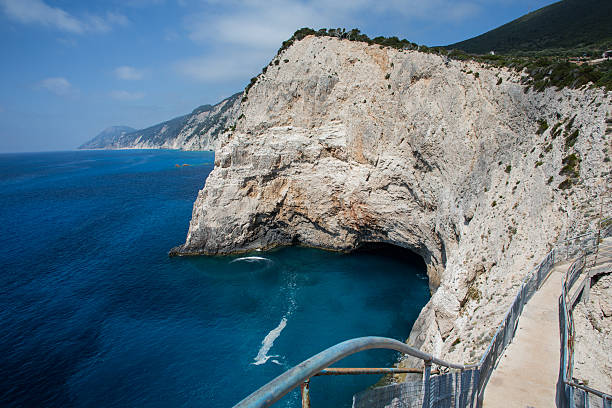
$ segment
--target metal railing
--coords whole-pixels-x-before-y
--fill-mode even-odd
[[[578,383],[573,377],[575,329],[572,311],[577,301],[586,294],[590,285],[591,274],[589,273],[588,268],[596,265],[600,241],[610,235],[612,231],[609,225],[601,225],[605,227],[593,235],[596,242],[594,249],[591,245],[583,246],[581,255],[571,264],[565,275],[562,286],[562,293],[559,299],[562,353],[560,373],[560,391],[559,406],[566,408],[587,408],[591,407],[612,408],[612,396],[605,393]],[[571,292],[574,285],[585,271],[587,272],[584,282],[572,295]],[[590,255],[592,260],[587,260]]]
[[[301,363],[277,377],[238,403],[235,408],[248,408],[268,407],[292,390],[334,363],[348,356],[364,350],[375,349],[389,349],[398,351],[424,361],[423,382],[426,394],[430,392],[429,387],[431,383],[431,368],[433,364],[451,369],[468,370],[474,367],[450,363],[423,352],[397,340],[381,337],[363,337],[345,341],[329,348]],[[308,386],[302,386],[302,397],[303,403],[308,393]]]
[[[486,386],[492,373],[504,352],[514,337],[520,316],[525,305],[548,278],[555,262],[568,259],[576,255],[576,248],[590,248],[597,253],[599,240],[605,236],[600,229],[597,233],[585,234],[562,242],[550,251],[538,265],[524,279],[518,292],[481,359],[477,365],[465,365],[449,363],[393,339],[377,337],[366,337],[349,340],[338,344],[314,356],[282,374],[247,397],[234,407],[241,408],[268,407],[297,386],[301,386],[303,407],[309,407],[309,378],[318,375],[328,375],[335,370],[337,375],[348,374],[351,369],[330,369],[329,366],[347,356],[364,350],[381,348],[392,349],[423,360],[424,366],[422,381],[401,383],[369,390],[356,394],[353,399],[353,408],[387,406],[391,403],[406,408],[463,407],[481,407]],[[577,268],[581,271],[586,263],[586,257],[579,257],[566,274],[566,280],[575,283],[579,275]],[[571,328],[565,326],[565,331],[562,335],[564,344],[574,338],[567,335],[574,332],[570,315],[564,314]],[[587,387],[574,385],[567,380],[566,386],[571,388],[568,398],[578,394],[577,389],[583,393],[590,392]],[[458,371],[432,376],[431,368],[432,364]],[[602,408],[611,408],[609,400],[605,399]],[[564,367],[567,367],[568,354],[564,350]],[[587,407],[590,405],[571,405],[571,407]],[[566,307],[565,296],[562,296],[563,307]],[[385,370],[383,369],[359,369],[363,370]],[[571,378],[571,369],[568,376],[563,379]],[[396,369],[386,369],[391,373]],[[567,287],[564,281],[564,292]]]

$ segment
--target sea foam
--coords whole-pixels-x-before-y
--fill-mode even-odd
[[[275,340],[278,338],[282,331],[285,327],[287,323],[287,318],[283,317],[280,322],[278,326],[269,332],[262,341],[262,345],[258,352],[257,356],[253,359],[256,361],[251,364],[260,365],[266,363],[270,358],[275,357],[280,357],[277,355],[267,355],[267,354],[273,345]],[[279,363],[276,361],[277,365]]]
[[[265,263],[273,262],[269,259],[264,257],[254,256],[246,256],[248,257],[243,257],[235,259],[228,263],[230,263],[230,264],[238,262],[250,262],[248,263],[255,262],[267,262]]]

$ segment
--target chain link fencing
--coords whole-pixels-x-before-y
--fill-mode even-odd
[[[597,390],[578,383],[579,381],[573,378],[574,343],[575,339],[575,329],[572,311],[574,306],[582,294],[585,286],[581,286],[572,294],[573,287],[586,270],[585,279],[590,280],[589,267],[596,266],[598,255],[601,261],[608,261],[610,256],[608,247],[604,248],[604,253],[599,252],[599,243],[612,234],[612,224],[606,225],[602,223],[602,229],[596,234],[587,234],[581,238],[585,244],[577,259],[570,265],[565,276],[562,287],[562,293],[559,300],[562,353],[560,372],[560,391],[559,406],[563,408],[612,408],[612,396]],[[593,248],[592,242],[594,239],[596,243]]]

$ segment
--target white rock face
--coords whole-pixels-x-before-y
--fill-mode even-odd
[[[235,94],[213,106],[209,105],[203,105],[196,109],[190,114],[172,119],[145,129],[120,132],[116,132],[108,136],[102,133],[79,148],[110,149],[171,149],[194,150],[216,150],[221,135],[235,123],[241,100],[241,94]]]
[[[231,126],[236,120],[240,104],[240,95],[234,95],[211,107],[211,109],[198,112],[197,110],[188,117],[186,122],[176,137],[166,140],[160,148],[190,150],[215,150],[218,145],[218,141],[225,128]]]
[[[443,57],[411,51],[403,51],[324,37],[306,37],[275,58],[248,93],[248,100],[242,103],[236,129],[224,139],[216,153],[215,168],[198,195],[185,244],[173,250],[173,254],[225,254],[281,245],[298,244],[337,250],[351,250],[366,242],[385,242],[408,248],[422,255],[427,265],[432,297],[413,328],[408,343],[455,362],[477,362],[516,293],[522,278],[540,261],[556,240],[585,231],[598,215],[590,201],[599,194],[611,170],[605,159],[610,142],[605,137],[605,120],[612,100],[600,90],[547,90],[541,93],[525,92],[517,72],[488,68],[473,62],[446,61]],[[581,161],[575,168],[579,173],[572,188],[561,190],[563,159],[574,153]],[[538,135],[538,120],[545,120],[550,127]],[[574,145],[568,137],[576,130],[580,131]]]

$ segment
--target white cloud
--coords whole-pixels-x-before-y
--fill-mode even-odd
[[[120,26],[128,24],[128,20],[125,16],[115,13],[107,13],[103,16],[93,15],[88,14],[81,17],[74,16],[60,8],[47,5],[43,0],[0,0],[0,6],[8,17],[21,23],[28,24],[36,24],[57,29],[66,32],[80,34],[90,32],[107,32],[111,30],[113,26]]]
[[[144,78],[144,71],[128,66],[122,66],[115,68],[114,73],[117,78],[125,80],[140,80]]]
[[[145,97],[145,94],[142,92],[131,92],[123,90],[114,90],[110,92],[110,96],[114,99],[124,101],[132,101],[141,99]]]
[[[172,30],[166,29],[164,35],[164,40],[170,42],[178,40],[180,38],[179,34]]]
[[[44,89],[56,95],[64,97],[74,97],[78,96],[79,92],[66,78],[60,77],[51,77],[42,80],[36,84],[36,88],[40,89]]]
[[[278,47],[282,41],[290,37],[295,30],[302,27],[342,27],[351,28],[359,23],[364,15],[377,14],[382,17],[386,15],[399,15],[408,20],[420,20],[437,24],[463,21],[477,14],[481,7],[477,2],[496,0],[389,0],[385,1],[373,0],[310,0],[306,1],[296,0],[228,0],[221,2],[217,0],[206,0],[207,4],[216,6],[220,4],[225,5],[225,12],[207,13],[192,13],[185,21],[185,27],[189,34],[189,38],[196,42],[206,43],[212,41],[261,48]]]
[[[151,6],[159,5],[165,3],[165,0],[124,0],[123,3],[124,4],[128,6],[140,8],[145,8]]]
[[[180,61],[175,64],[175,69],[181,74],[192,79],[203,82],[229,81],[239,79],[244,79],[249,78],[259,72],[269,61],[273,54],[252,50],[247,50],[236,52],[229,50],[222,52],[214,52],[204,56],[187,59]]]
[[[237,1],[228,0],[225,4],[232,4],[231,12],[219,15],[213,15],[205,13],[192,15],[185,20],[185,27],[189,33],[189,38],[196,42],[205,43],[212,40],[228,44],[242,45],[261,49],[278,48],[281,42],[289,38],[296,29],[305,26],[318,26],[327,24],[331,21],[318,7],[293,0],[289,1],[272,0],[261,2],[247,0]]]
[[[74,38],[70,37],[71,38],[59,38],[57,39],[58,43],[71,48],[76,47],[78,43],[77,42]]]
[[[393,0],[384,1],[368,0],[205,0],[203,10],[190,12],[183,22],[183,27],[192,41],[207,47],[208,51],[207,55],[183,60],[174,65],[178,72],[190,78],[205,82],[248,78],[258,73],[262,67],[266,65],[284,40],[288,39],[300,27],[341,27],[350,28],[362,26],[364,16],[376,15],[382,18],[391,15],[399,16],[408,22],[417,20],[437,24],[447,24],[463,21],[479,13],[480,5],[476,2],[508,0]]]

